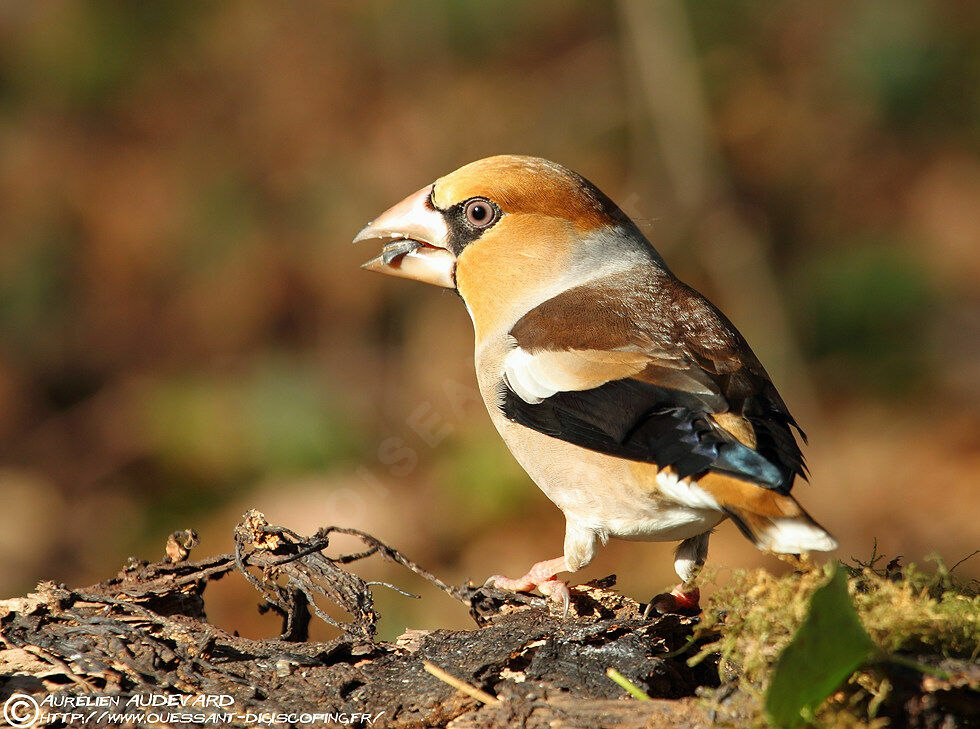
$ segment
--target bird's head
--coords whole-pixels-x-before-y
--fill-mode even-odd
[[[423,188],[380,215],[359,232],[353,241],[384,240],[383,254],[363,265],[365,269],[456,289],[466,304],[479,331],[507,324],[547,297],[599,274],[651,261],[662,266],[662,260],[628,217],[588,180],[560,165],[546,160],[527,156],[501,155],[473,162]]]

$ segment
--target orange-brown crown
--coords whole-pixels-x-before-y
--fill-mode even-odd
[[[466,165],[436,181],[433,193],[433,201],[438,208],[445,209],[472,197],[484,197],[497,204],[504,214],[534,214],[548,216],[560,215],[570,221],[581,231],[626,222],[626,217],[614,203],[589,181],[559,164],[540,158],[516,155],[500,155],[479,160]]]

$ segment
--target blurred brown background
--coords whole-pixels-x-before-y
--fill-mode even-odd
[[[506,453],[475,394],[469,317],[453,294],[358,271],[374,251],[348,243],[363,223],[403,196],[468,161],[496,153],[526,153],[555,159],[589,177],[630,212],[679,275],[721,305],[752,343],[810,436],[811,485],[799,484],[798,496],[841,540],[840,557],[869,556],[874,538],[882,551],[921,563],[934,552],[951,564],[980,546],[977,501],[980,455],[980,6],[971,2],[642,2],[264,3],[22,2],[0,6],[0,597],[23,593],[43,577],[81,585],[113,574],[129,555],[159,559],[167,533],[193,525],[202,536],[199,554],[229,550],[233,525],[248,506],[304,534],[326,523],[361,527],[390,542],[451,582],[522,571],[533,561],[560,554],[564,521]],[[624,590],[643,600],[673,582],[670,544],[617,544],[603,550],[583,578],[617,572]],[[467,625],[464,609],[380,564],[363,570],[425,594],[422,602],[380,593],[387,635],[411,627]],[[234,576],[217,584],[208,606],[218,624],[256,636],[276,634],[276,618],[255,615],[256,593]],[[727,523],[712,540],[711,563],[721,568],[782,564],[758,553]],[[964,575],[980,575],[977,557],[960,568]]]

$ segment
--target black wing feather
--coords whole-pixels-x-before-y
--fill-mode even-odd
[[[783,493],[789,493],[796,470],[792,462],[773,463],[759,452],[745,446],[725,431],[713,425],[704,411],[689,404],[677,404],[687,398],[684,394],[629,378],[610,382],[590,390],[558,393],[535,404],[526,402],[503,383],[500,404],[503,415],[513,422],[588,449],[627,459],[657,464],[661,469],[671,465],[680,478],[700,475],[710,470],[748,478],[762,486]]]

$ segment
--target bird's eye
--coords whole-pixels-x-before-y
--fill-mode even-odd
[[[497,217],[497,210],[488,200],[481,198],[472,198],[465,203],[463,210],[466,219],[469,224],[477,228],[485,228],[494,223]]]

